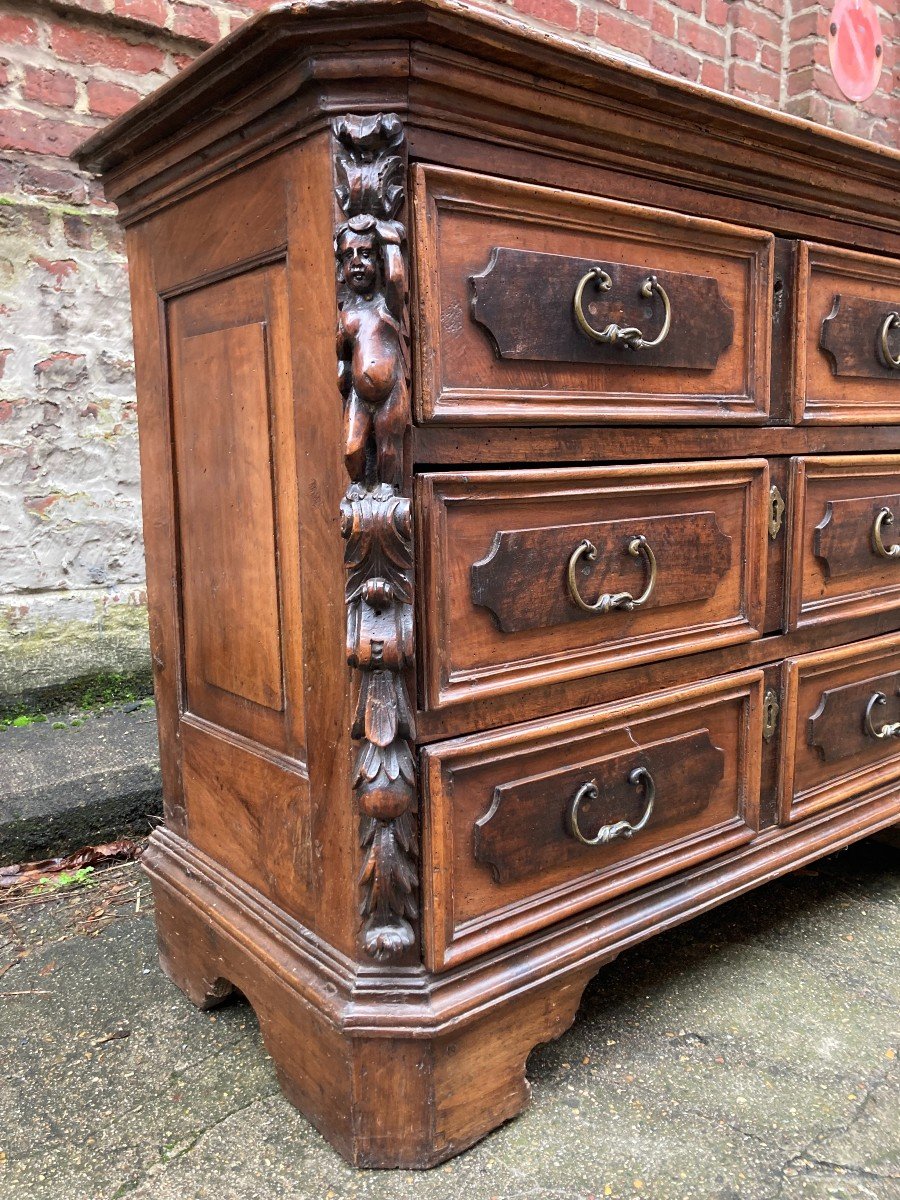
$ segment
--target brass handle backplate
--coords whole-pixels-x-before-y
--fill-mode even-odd
[[[593,561],[598,557],[596,547],[587,538],[581,541],[569,558],[567,572],[568,591],[572,600],[582,611],[602,614],[616,609],[631,611],[644,605],[651,595],[656,584],[657,572],[656,558],[644,535],[630,537],[626,547],[627,553],[634,557],[643,556],[648,568],[648,579],[644,590],[637,598],[626,592],[601,594],[592,604],[584,599],[580,593],[575,571],[582,558]]]
[[[888,507],[882,507],[876,516],[872,529],[872,543],[875,553],[884,558],[891,559],[900,558],[900,544],[885,546],[882,535],[882,529],[893,524],[894,518],[892,510]]]
[[[893,370],[900,370],[900,354],[895,356],[891,354],[888,342],[888,334],[892,328],[900,328],[900,313],[895,311],[888,314],[885,318],[880,328],[878,342],[881,357],[884,365]]]
[[[643,767],[637,767],[628,774],[628,782],[635,787],[643,787],[646,799],[645,809],[637,823],[633,824],[624,820],[602,826],[593,838],[586,838],[581,830],[579,822],[579,811],[582,803],[586,801],[596,801],[599,797],[599,790],[595,781],[588,782],[581,786],[573,797],[568,810],[568,829],[571,835],[582,844],[588,846],[604,845],[619,838],[629,838],[643,829],[647,824],[653,811],[656,791],[655,783],[649,771]]]
[[[581,279],[576,288],[573,304],[575,317],[580,329],[591,339],[600,343],[635,350],[647,349],[659,346],[669,334],[671,322],[671,309],[669,297],[655,275],[648,276],[641,285],[640,295],[647,300],[657,293],[663,303],[664,317],[662,328],[655,338],[647,340],[639,328],[620,326],[612,322],[600,331],[590,324],[583,307],[583,293],[588,283],[593,281],[598,291],[609,291],[612,286],[612,278],[601,266],[593,266]]]
[[[886,723],[877,728],[874,723],[874,713],[875,709],[886,704],[886,696],[880,692],[875,692],[866,705],[864,724],[866,734],[878,740],[900,737],[900,722]]]

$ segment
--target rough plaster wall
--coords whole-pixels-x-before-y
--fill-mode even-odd
[[[40,692],[48,683],[104,672],[135,672],[147,667],[134,386],[126,269],[121,236],[110,213],[23,197],[0,203],[0,289],[3,293],[0,403],[0,696]]]

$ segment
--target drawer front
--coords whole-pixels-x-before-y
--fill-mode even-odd
[[[900,422],[900,261],[811,244],[801,243],[799,256],[798,305],[798,350],[795,361],[794,418],[798,422],[859,424]]]
[[[419,166],[413,170],[419,317],[417,418],[421,421],[532,423],[763,421],[768,410],[773,238],[768,234],[705,220],[444,169]]]
[[[731,462],[635,467],[426,474],[418,478],[421,659],[425,702],[430,709],[754,639],[762,629],[769,469],[764,459]]]
[[[425,907],[426,953],[432,969],[441,969],[665,875],[672,874],[751,839],[757,828],[762,727],[762,672],[756,671],[487,734],[449,741],[423,751],[425,857]]]
[[[867,792],[889,785],[900,779],[900,635],[895,634],[854,645],[788,659],[785,665],[783,740],[783,767],[780,791],[782,821],[793,821]]]
[[[900,549],[893,550],[900,537],[900,456],[798,458],[793,463],[790,574],[788,594],[788,628],[797,629],[841,618],[872,614],[895,608],[900,602]]]

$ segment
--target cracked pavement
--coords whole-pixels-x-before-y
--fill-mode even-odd
[[[240,1000],[208,1013],[197,1012],[158,970],[148,885],[134,864],[97,874],[93,887],[20,906],[0,903],[0,1195],[25,1200],[202,1200],[452,1200],[587,1200],[632,1197],[674,1200],[900,1200],[900,853],[868,841],[755,892],[621,956],[589,984],[577,1023],[560,1041],[537,1049],[528,1061],[534,1099],[529,1110],[450,1163],[427,1173],[354,1171],[281,1096],[252,1011]]]

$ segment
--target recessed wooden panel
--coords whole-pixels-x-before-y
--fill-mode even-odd
[[[798,629],[841,618],[893,610],[900,604],[900,558],[885,559],[876,552],[873,537],[874,522],[881,507],[892,507],[897,522],[883,529],[884,544],[891,545],[900,520],[900,456],[798,458],[794,460],[790,507],[791,525],[788,592],[788,629]]]
[[[900,312],[900,261],[813,244],[801,243],[798,267],[797,304],[798,351],[796,355],[793,404],[795,421],[852,424],[900,422],[900,369],[890,369],[880,350],[880,329],[891,312]],[[893,356],[900,354],[900,328],[888,332],[888,350]]]
[[[266,327],[261,321],[186,337],[180,345],[180,386],[176,419],[179,466],[184,625],[189,707],[202,713],[204,689],[209,686],[273,711],[283,710],[278,583],[276,565],[275,500],[272,489],[271,420],[267,382]]]
[[[286,754],[302,757],[303,721],[298,612],[299,576],[294,438],[286,324],[283,265],[277,264],[192,291],[168,303],[174,454],[176,473],[185,711]]]
[[[876,708],[875,729],[900,720],[900,635],[894,634],[854,645],[791,658],[786,663],[782,733],[783,763],[779,803],[783,822],[796,820],[900,779],[900,738],[876,739],[866,732],[865,719],[868,703],[877,692],[885,695],[885,704]]]
[[[313,890],[311,832],[309,820],[309,781],[304,767],[295,761],[262,750],[258,746],[188,715],[181,724],[184,787],[188,803],[189,836],[192,843],[214,857],[236,875],[302,919],[311,919]]]
[[[417,480],[421,507],[419,571],[424,601],[421,623],[421,659],[428,707],[436,707],[753,639],[761,629],[766,554],[767,466],[763,460],[737,462],[570,470],[425,474]],[[582,558],[575,573],[579,593],[591,603],[603,592],[628,592],[637,598],[649,584],[648,558],[628,553],[630,541],[643,534],[658,566],[651,593],[642,607],[586,614],[573,599],[568,586],[568,559],[584,538],[598,550],[594,562]]]
[[[773,238],[764,232],[439,168],[415,167],[415,217],[420,313],[418,346],[421,386],[418,417],[427,420],[533,423],[763,421],[768,410]],[[614,282],[610,292],[587,296],[588,320],[601,328],[612,322],[639,328],[649,342],[663,327],[659,296],[641,297],[640,282],[654,274],[671,296],[671,330],[662,346],[637,350],[596,343],[577,328],[573,307],[575,288],[583,265],[602,265]],[[522,263],[530,264],[528,280],[522,278]]]
[[[491,733],[444,742],[423,752],[423,773],[427,781],[426,852],[435,872],[425,880],[427,955],[435,970],[460,961],[573,913],[752,839],[757,826],[761,737],[762,671],[750,673]],[[652,811],[641,831],[597,846],[583,846],[568,830],[568,814],[574,797],[585,784],[595,783],[599,796],[579,810],[583,834],[594,837],[601,825],[622,820],[637,824],[646,806],[646,792],[628,781],[636,766],[650,773],[656,789]]]

